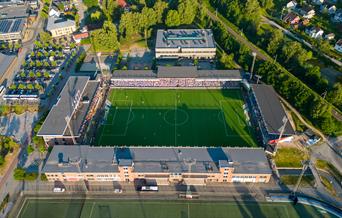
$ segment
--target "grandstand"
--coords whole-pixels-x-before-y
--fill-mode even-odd
[[[249,103],[251,107],[253,112],[253,116],[255,123],[258,127],[263,140],[263,144],[272,144],[276,142],[280,136],[280,133],[283,127],[284,128],[282,136],[282,140],[291,139],[291,136],[296,135],[294,130],[289,122],[284,123],[284,118],[288,120],[287,115],[275,91],[272,86],[268,85],[258,84],[252,84],[250,87]]]
[[[164,87],[175,88],[179,87],[180,88],[235,88],[239,87],[242,79],[242,72],[239,70],[200,70],[195,66],[175,66],[169,67],[163,66],[159,66],[157,71],[149,70],[116,70],[112,76],[111,81],[111,87],[128,88],[136,87],[149,88],[159,88]]]

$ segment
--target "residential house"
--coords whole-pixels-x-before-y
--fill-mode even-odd
[[[328,33],[330,34],[326,34],[324,38],[327,40],[333,40],[335,38],[335,34],[333,33]]]
[[[291,0],[293,1],[288,2],[286,6],[286,8],[290,9],[294,9],[297,5],[297,2],[295,0]]]
[[[303,7],[299,8],[299,10],[298,10],[300,14],[301,15],[305,18],[309,19],[313,18],[315,14],[315,10],[313,9],[314,8],[308,5],[304,5]]]
[[[335,22],[340,22],[338,23],[342,22],[342,9],[338,9],[335,13],[335,14],[332,20]]]
[[[340,53],[342,53],[342,39],[339,39],[336,43],[334,48],[336,48],[334,49]]]
[[[48,21],[46,29],[48,31],[51,33],[52,37],[58,37],[67,35],[71,35],[72,33],[76,31],[76,24],[74,20],[67,19],[53,16],[48,18]]]
[[[328,14],[331,15],[335,14],[336,10],[336,6],[334,5],[332,5],[332,6],[328,8]]]
[[[317,27],[310,27],[312,28],[308,28],[304,31],[312,38],[318,39],[323,37],[324,32],[321,28]]]
[[[324,0],[312,0],[312,4],[318,5],[322,5],[324,2]]]
[[[87,32],[82,32],[78,33],[74,33],[73,36],[74,41],[78,44],[82,41],[81,40],[89,37],[89,33]]]
[[[49,12],[49,16],[52,17],[59,17],[60,15],[60,13],[58,9],[54,8],[52,8]]]
[[[283,21],[283,22],[288,23],[292,24],[290,25],[298,24],[300,20],[300,17],[296,14],[292,12],[288,13],[288,14],[284,16]]]

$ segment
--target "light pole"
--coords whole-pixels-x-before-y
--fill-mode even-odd
[[[251,68],[250,73],[250,82],[253,78],[253,74],[254,66],[257,54],[255,53],[257,52],[252,52],[253,59]]]
[[[283,122],[283,126],[279,129],[280,133],[279,137],[276,143],[273,154],[275,155],[277,152],[278,148],[278,144],[283,135],[283,134],[285,130],[286,124],[287,126],[288,119],[285,115],[282,120]]]

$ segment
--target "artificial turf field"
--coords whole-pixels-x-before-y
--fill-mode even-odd
[[[96,140],[96,145],[127,145],[172,146],[256,146],[256,144],[252,130],[249,126],[243,109],[244,103],[240,89],[230,90],[201,90],[135,89],[112,89],[107,100],[112,103],[106,113],[105,120],[98,130]]]
[[[145,200],[141,201],[133,200],[79,200],[71,199],[67,200],[39,199],[26,199],[20,211],[19,218],[241,218],[252,217],[273,218],[282,217],[280,218],[315,217],[334,217],[334,216],[310,206],[298,204],[294,206],[290,203],[276,203],[234,202],[201,202],[179,201],[153,201]]]

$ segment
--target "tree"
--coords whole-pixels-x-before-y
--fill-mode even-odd
[[[22,83],[21,82],[18,86],[18,89],[22,90],[26,89],[26,85]]]
[[[102,3],[102,9],[105,15],[109,21],[111,20],[113,13],[113,12],[118,6],[116,1],[114,0],[103,0]]]
[[[336,105],[340,108],[342,108],[342,84],[340,83],[336,83],[333,87],[333,88],[329,93],[327,99],[332,103],[335,105]]]
[[[268,53],[272,54],[272,55],[276,54],[279,48],[279,47],[283,40],[284,36],[281,30],[275,29],[277,30],[275,30],[271,32],[270,41],[269,41],[266,49]]]
[[[14,172],[13,176],[15,180],[24,180],[25,178],[25,170],[23,168],[19,167],[15,169]]]
[[[179,3],[178,8],[178,12],[180,19],[180,23],[183,24],[192,24],[196,16],[198,8],[198,3],[195,1],[197,0],[180,0]]]
[[[180,15],[179,15],[178,11],[174,10],[169,10],[171,11],[168,11],[165,23],[168,27],[172,27],[179,26],[181,23],[180,19]]]
[[[28,85],[27,83],[27,89],[29,90],[33,90],[34,88],[33,84],[29,83]]]
[[[32,145],[28,145],[27,149],[27,153],[30,154],[34,151],[34,147]]]
[[[149,28],[157,23],[157,15],[153,9],[145,7],[142,11],[140,15],[140,26],[143,31],[144,35],[144,38],[147,39],[148,37],[148,30]]]
[[[118,50],[119,47],[119,43],[117,39],[117,35],[116,26],[110,21],[105,21],[103,26],[102,29],[99,29],[92,32],[91,35],[93,43],[93,49],[96,51],[114,51]]]
[[[13,84],[10,85],[9,89],[11,90],[15,90],[17,87],[17,85],[13,83]]]
[[[36,77],[39,78],[42,76],[41,72],[39,71],[36,72]]]
[[[156,14],[157,22],[158,23],[162,23],[163,21],[164,13],[166,8],[167,10],[168,6],[168,3],[160,0],[158,0],[153,7],[154,10]]]
[[[48,72],[44,72],[44,78],[48,78],[46,79],[50,78],[50,74]]]
[[[83,0],[83,3],[89,8],[98,6],[98,0]]]
[[[220,60],[220,61],[224,68],[229,69],[234,68],[235,66],[234,58],[234,54],[233,53],[229,55],[228,55],[224,53],[221,57]]]
[[[35,89],[40,90],[44,89],[43,88],[40,84],[36,83],[35,85]]]
[[[35,78],[36,74],[35,76],[35,73],[32,71],[29,72],[29,77],[31,78]]]
[[[50,34],[50,33],[43,31],[39,34],[40,42],[41,40],[42,44],[51,43],[52,38]]]

